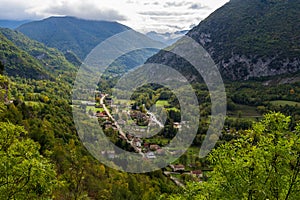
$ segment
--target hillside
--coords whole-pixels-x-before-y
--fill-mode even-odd
[[[24,24],[17,28],[17,30],[23,33],[32,39],[39,41],[47,46],[56,48],[64,53],[68,51],[73,51],[82,61],[90,51],[97,45],[109,37],[121,32],[131,29],[116,22],[100,21],[88,20],[80,19],[73,17],[51,17],[46,19],[39,21],[32,22]]]
[[[300,5],[298,0],[232,0],[216,11],[186,34],[203,46],[209,53],[217,64],[224,78],[232,80],[245,80],[257,77],[272,76],[284,74],[292,74],[296,72],[300,69]],[[189,64],[171,54],[162,51],[147,61],[150,62],[176,65],[175,67],[187,73],[191,69]]]
[[[39,79],[48,79],[51,77],[50,76],[39,62],[34,58],[26,52],[19,48],[12,42],[9,40],[0,32],[0,61],[4,66],[4,73],[9,75],[10,76],[17,76],[26,78]]]
[[[30,39],[26,36],[20,32],[9,29],[4,28],[0,28],[0,33],[3,37],[2,43],[4,43],[7,45],[2,46],[2,55],[1,60],[5,66],[6,73],[10,76],[19,76],[24,78],[41,79],[52,79],[59,78],[69,82],[72,82],[79,65],[75,66],[67,60],[65,56],[61,52],[56,49],[47,47],[41,43]],[[73,59],[75,64],[76,57]]]

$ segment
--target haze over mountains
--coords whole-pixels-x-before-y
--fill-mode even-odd
[[[177,41],[189,31],[186,30],[182,30],[184,31],[179,31],[172,33],[168,32],[164,33],[158,33],[154,31],[148,32],[146,35],[152,39],[158,41],[159,41],[165,44],[170,45],[171,45]]]
[[[30,22],[30,20],[0,20],[0,27],[14,29],[18,27],[23,24]]]

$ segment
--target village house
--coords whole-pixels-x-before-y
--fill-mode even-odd
[[[190,174],[195,177],[200,178],[204,177],[203,176],[203,174],[201,170],[194,170],[196,171],[191,171]]]
[[[105,101],[107,105],[112,105],[113,103],[113,99],[111,97],[107,97],[106,96]]]
[[[151,146],[150,144],[150,149],[151,151],[155,151],[161,148],[160,146],[156,144],[152,144]]]
[[[97,117],[102,118],[107,117],[106,113],[104,112],[97,112],[96,115]]]
[[[180,164],[176,165],[170,165],[171,169],[172,167],[173,172],[184,171],[185,170],[185,166]]]
[[[140,148],[142,145],[140,141],[137,141],[136,143],[136,147]]]
[[[148,152],[146,155],[147,158],[150,159],[155,159],[156,157],[153,152]]]
[[[180,129],[182,127],[180,123],[179,122],[175,122],[174,121],[173,126],[175,129]]]

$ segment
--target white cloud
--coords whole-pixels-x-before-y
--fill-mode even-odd
[[[206,17],[212,12],[227,2],[229,0],[212,0],[208,1],[200,0],[162,0],[158,1],[148,0],[67,0],[36,0],[32,1],[14,0],[0,0],[0,19],[7,19],[19,20],[24,19],[40,19],[52,16],[64,16],[64,15],[80,17],[80,18],[101,20],[118,21],[139,31],[146,32],[154,30],[160,32],[173,32],[182,29],[189,29],[191,25],[198,24],[200,20]]]

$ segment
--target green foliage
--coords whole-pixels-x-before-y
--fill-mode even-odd
[[[187,35],[194,39],[208,51],[219,68],[223,77],[230,80],[242,80],[246,79],[250,73],[257,77],[261,77],[262,73],[267,71],[273,74],[283,74],[279,71],[291,72],[300,69],[291,64],[294,60],[299,60],[300,52],[299,33],[300,35],[300,6],[299,1],[295,0],[284,1],[252,0],[232,0],[206,18],[200,24],[189,31]],[[173,67],[190,80],[195,78],[196,74],[198,74],[188,62],[168,52],[162,51],[149,59],[149,63],[158,63]],[[271,61],[265,67],[260,62],[266,62],[267,60]],[[255,69],[256,65],[265,69]],[[197,77],[198,81],[202,80],[199,74]],[[290,63],[285,65],[287,59]]]
[[[188,187],[186,192],[173,199],[190,199],[186,194],[194,194],[192,199],[296,199],[299,197],[300,165],[300,125],[297,126],[294,131],[289,131],[290,117],[287,117],[280,113],[271,113],[265,115],[263,120],[253,125],[253,128],[240,135],[239,138],[231,141],[222,145],[211,153],[209,159],[213,167],[213,172],[210,172],[208,181]]]
[[[64,55],[56,49],[47,47],[41,43],[30,39],[28,37],[17,31],[12,31],[14,30],[0,28],[0,32],[10,41],[20,49],[25,52],[29,54],[34,61],[33,62],[42,67],[44,71],[46,71],[49,75],[57,77],[69,81],[75,76],[75,72],[77,71],[77,67],[73,66],[70,62],[68,62]],[[37,79],[38,78],[33,76],[29,78]]]
[[[20,49],[14,44],[10,41],[2,34],[0,32],[0,61],[5,67],[5,73],[11,76],[17,76],[26,78],[45,79],[49,79],[50,77],[48,73],[46,71],[41,65],[41,64],[26,52]]]
[[[106,167],[93,158],[87,151],[79,140],[72,118],[72,112],[70,104],[70,94],[71,86],[63,82],[46,80],[36,80],[10,77],[0,76],[0,88],[3,93],[11,93],[8,100],[14,99],[13,103],[6,103],[0,100],[0,129],[6,127],[7,120],[11,126],[20,127],[14,129],[13,135],[16,137],[11,146],[13,146],[25,143],[26,147],[21,145],[20,150],[20,159],[24,156],[35,161],[42,161],[41,168],[47,164],[52,168],[44,168],[44,171],[39,171],[41,174],[41,185],[27,184],[24,190],[19,190],[19,186],[11,187],[11,192],[18,191],[21,197],[17,197],[14,199],[44,199],[42,198],[68,199],[155,199],[158,195],[163,193],[170,194],[176,191],[176,187],[167,177],[163,176],[161,171],[147,174],[129,174],[113,170]],[[55,171],[59,186],[54,188],[50,188],[46,193],[44,190],[45,186],[43,176],[43,172],[51,174]],[[23,175],[26,182],[26,169],[22,171],[12,171],[16,168],[12,168],[10,172],[10,179],[13,181]],[[11,194],[3,192],[9,190],[0,184],[0,195]],[[0,159],[2,164],[6,158],[1,151]],[[4,133],[0,132],[0,136],[5,136],[5,134],[10,132],[4,131]],[[22,130],[19,137],[16,131],[20,129]],[[25,154],[32,150],[35,155]],[[25,163],[23,166],[21,161],[19,167],[26,168]],[[0,199],[9,199],[3,196],[0,196]],[[46,163],[42,162],[47,157],[52,160],[46,159]],[[92,138],[90,132],[87,136]],[[47,183],[51,183],[50,177]],[[4,181],[1,174],[0,179]],[[36,181],[36,178],[29,180]],[[13,159],[9,162],[15,162]],[[28,194],[24,194],[26,190]]]
[[[1,162],[0,169],[0,199],[46,199],[51,198],[53,190],[57,182],[56,179],[56,173],[53,166],[48,159],[40,155],[39,151],[40,145],[36,143],[32,140],[27,138],[27,133],[23,127],[12,125],[14,124],[0,122],[0,158]]]
[[[0,102],[4,102],[7,101],[10,95],[9,90],[9,79],[7,77],[0,74]]]

